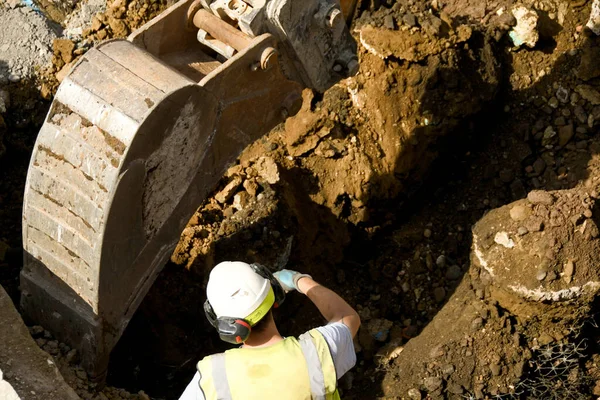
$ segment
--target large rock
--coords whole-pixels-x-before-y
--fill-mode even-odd
[[[33,400],[78,400],[79,398],[73,390],[65,382],[49,354],[40,349],[30,335],[28,330],[5,290],[0,285],[0,371],[0,400],[22,399]],[[13,389],[8,389],[11,384]]]
[[[597,226],[599,215],[595,215],[596,211],[596,200],[580,189],[553,192],[533,191],[524,199],[490,212],[476,224],[473,230],[473,263],[488,274],[495,288],[515,295],[522,300],[538,302],[558,302],[578,299],[597,293],[600,289],[600,270],[597,266],[600,249],[599,231]],[[529,210],[527,220],[521,221],[511,217],[511,209],[524,208]],[[498,240],[499,236],[507,240]]]

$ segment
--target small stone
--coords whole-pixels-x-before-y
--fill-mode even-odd
[[[560,102],[565,104],[569,102],[569,91],[563,87],[561,86],[557,89],[556,96],[557,98]]]
[[[424,383],[423,384],[427,391],[430,392],[434,392],[441,387],[443,382],[441,377],[428,377],[424,379]]]
[[[575,265],[573,261],[569,260],[565,265],[564,267],[563,274],[563,279],[565,283],[570,284],[573,278]]]
[[[44,328],[38,325],[36,325],[29,328],[30,333],[33,337],[37,337],[43,335],[44,331]]]
[[[409,12],[405,14],[402,19],[404,23],[410,27],[416,27],[418,23],[415,15]]]
[[[507,232],[497,232],[494,238],[495,243],[496,243],[505,247],[509,249],[514,248],[515,245],[513,240],[509,237]]]
[[[478,317],[474,319],[471,324],[471,327],[473,331],[476,331],[480,330],[483,326],[483,319],[480,317]]]
[[[259,185],[253,180],[248,180],[250,179],[243,181],[243,186],[251,197],[256,197],[256,195],[258,191]]]
[[[275,184],[279,182],[280,178],[279,169],[276,163],[273,159],[269,157],[263,156],[258,159],[255,166],[257,170],[260,177],[270,184]]]
[[[573,124],[569,124],[559,128],[559,146],[564,147],[572,138],[574,134],[574,128]]]
[[[430,238],[432,235],[432,231],[429,229],[425,229],[423,235],[426,238]]]
[[[462,395],[464,391],[463,387],[461,385],[454,382],[450,382],[447,386],[447,391],[454,394],[458,395]]]
[[[12,83],[16,83],[20,82],[21,78],[19,75],[15,74],[11,74],[8,76],[8,80]]]
[[[445,275],[446,279],[451,280],[456,280],[462,277],[463,273],[461,269],[458,265],[454,265],[450,267],[449,266],[448,270]]]
[[[251,197],[249,193],[245,191],[243,191],[234,195],[233,203],[233,207],[239,211],[240,211],[246,208],[250,202],[251,201]]]
[[[559,100],[555,97],[553,97],[549,100],[548,105],[554,109],[558,108],[559,104]]]
[[[442,287],[436,287],[433,292],[434,298],[437,303],[439,303],[443,302],[446,296],[446,292],[444,288]]]
[[[525,228],[530,232],[539,232],[543,230],[544,224],[543,220],[540,218],[530,218],[526,223],[526,224]]]
[[[545,346],[555,341],[555,340],[552,336],[545,332],[541,334],[539,338],[537,338],[538,344],[542,345],[540,346]]]
[[[554,202],[554,197],[549,193],[545,191],[539,190],[534,190],[528,193],[527,199],[533,204],[539,204],[552,205]]]
[[[547,274],[547,271],[541,270],[539,270],[536,274],[536,278],[538,281],[542,281],[546,278]]]
[[[384,19],[384,25],[387,29],[394,30],[395,28],[395,24],[394,17],[391,15],[387,15]]]
[[[47,343],[47,339],[42,338],[38,338],[35,340],[37,345],[41,348]]]
[[[417,389],[413,388],[408,390],[408,395],[411,400],[421,400],[422,398],[421,392]]]
[[[445,267],[447,263],[447,259],[445,255],[440,255],[436,260],[436,265],[441,268],[443,268]]]
[[[215,200],[222,204],[226,203],[235,193],[239,187],[242,183],[242,178],[239,176],[234,176],[230,181],[225,187],[225,188],[215,195]]]
[[[517,233],[519,236],[523,236],[530,232],[528,230],[526,227],[524,227],[522,226],[517,229]]]
[[[580,96],[584,99],[589,102],[593,105],[600,105],[600,93],[593,87],[589,85],[579,85],[575,89]]]
[[[501,366],[497,364],[491,364],[490,366],[490,370],[493,376],[499,376],[501,372]]]
[[[517,221],[523,221],[527,219],[531,213],[531,211],[528,207],[521,205],[516,205],[510,209],[510,216],[512,220]]]

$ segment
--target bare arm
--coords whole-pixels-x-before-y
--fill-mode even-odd
[[[316,282],[311,277],[303,277],[298,280],[297,284],[299,291],[305,294],[314,303],[321,313],[329,323],[336,322],[341,322],[349,328],[353,337],[356,336],[361,323],[358,313],[343,299],[337,294],[331,290]]]

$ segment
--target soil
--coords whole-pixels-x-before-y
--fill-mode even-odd
[[[599,229],[597,200],[600,189],[600,68],[600,38],[584,30],[592,3],[547,0],[518,2],[539,14],[539,41],[534,49],[515,48],[506,34],[517,21],[509,14],[514,1],[435,0],[424,1],[363,1],[352,27],[360,49],[360,73],[322,94],[305,91],[302,111],[246,149],[189,223],[171,260],[138,310],[112,356],[108,383],[144,397],[176,399],[194,373],[194,365],[202,356],[225,349],[202,316],[206,272],[219,260],[238,259],[304,271],[336,290],[357,308],[364,322],[356,343],[359,363],[340,383],[344,398],[533,398],[586,399],[600,394],[597,315]],[[14,94],[6,118],[6,154],[0,160],[4,178],[0,182],[0,238],[9,250],[3,259],[0,241],[0,282],[16,301],[18,294],[20,204],[28,158],[39,122],[34,119],[20,127],[17,108],[24,99]],[[55,75],[97,40],[124,35],[165,7],[164,3],[116,1],[95,17],[74,42],[55,42],[53,69],[37,79],[45,83],[47,99],[56,87]],[[275,317],[285,334],[295,335],[324,321],[302,297],[290,295]],[[55,357],[66,379],[83,398],[130,396],[110,387],[101,394],[78,371],[76,361],[59,352]],[[34,96],[42,111],[47,103]]]

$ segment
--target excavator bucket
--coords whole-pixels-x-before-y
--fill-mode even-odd
[[[104,381],[110,353],[140,303],[171,254],[185,226],[201,202],[207,198],[227,168],[249,144],[299,110],[303,86],[322,90],[355,71],[356,47],[345,26],[340,27],[332,13],[338,3],[325,1],[275,1],[269,12],[264,1],[243,2],[247,7],[237,20],[224,21],[221,7],[235,2],[181,1],[125,40],[108,41],[88,51],[63,80],[36,141],[27,176],[23,214],[24,266],[21,275],[21,306],[27,318],[53,332],[55,336],[80,351],[84,368],[95,380]],[[302,43],[297,25],[321,34],[320,47],[313,48],[314,38]]]

